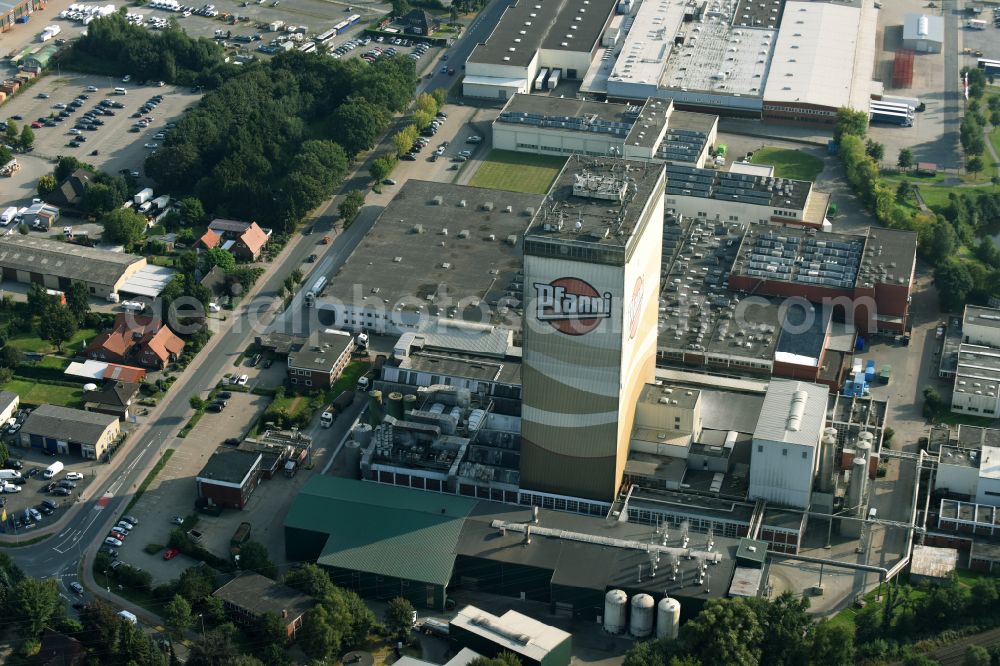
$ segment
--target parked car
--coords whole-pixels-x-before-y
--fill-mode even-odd
[[[244,374],[239,377],[237,381],[237,385],[241,386],[245,386],[248,382],[248,375]]]
[[[206,411],[214,413],[220,413],[223,409],[222,405],[217,403],[213,403],[206,406]]]
[[[78,595],[84,595],[84,589],[82,585],[78,582],[75,581],[71,583],[70,582],[69,587],[72,591]]]
[[[135,527],[125,521],[119,521],[114,529],[121,531],[125,534],[128,534]]]
[[[123,542],[116,538],[110,536],[105,538],[104,543],[110,546],[115,546],[113,547],[120,548],[123,544]]]
[[[123,532],[114,529],[110,532],[109,536],[118,540],[122,542],[127,538],[127,535]]]
[[[171,518],[171,523],[177,525],[183,525],[184,521],[184,518],[180,516],[173,516],[172,520]]]
[[[70,489],[63,487],[55,487],[51,492],[55,495],[64,496],[68,496],[72,494],[72,492]]]
[[[170,560],[180,554],[179,550],[175,548],[170,548],[163,552],[163,560]]]
[[[122,520],[128,522],[134,527],[138,525],[139,523],[138,519],[131,515],[126,515],[122,517]]]
[[[66,473],[65,477],[67,480],[74,481],[82,480],[84,477],[83,473],[72,471],[67,473]]]
[[[217,399],[227,400],[231,398],[232,398],[232,393],[228,391],[222,391],[217,394]]]
[[[224,444],[231,446],[238,446],[242,441],[238,438],[233,437],[228,439],[224,440]]]

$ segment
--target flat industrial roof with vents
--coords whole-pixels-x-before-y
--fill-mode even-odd
[[[0,237],[0,269],[50,275],[60,278],[83,280],[92,283],[114,287],[135,263],[145,263],[144,257],[56,241],[29,235],[11,234]]]
[[[766,227],[759,230],[750,228],[745,236],[731,273],[770,280],[825,286],[834,289],[852,289],[858,279],[866,238],[862,236],[828,233],[817,235],[791,232],[783,228]]]
[[[699,197],[793,210],[802,210],[806,205],[812,186],[811,182],[760,176],[736,172],[728,172],[682,165],[667,165],[667,194]]]
[[[872,88],[872,76],[875,58],[878,11],[870,0],[851,2],[826,2],[803,0],[791,0],[785,4],[784,15],[775,45],[770,72],[764,91],[765,104],[795,103],[816,105],[831,108],[848,107],[867,110]]]
[[[959,347],[954,388],[954,393],[958,394],[965,393],[997,398],[1000,394],[1000,350],[990,347],[962,343]]]
[[[527,67],[539,49],[586,52],[591,52],[600,41],[605,27],[616,7],[618,0],[516,0],[505,10],[493,31],[484,42],[476,45],[466,63],[504,66]]]
[[[658,85],[665,89],[707,91],[715,94],[760,96],[764,88],[783,0],[769,0],[760,8],[744,0],[715,0],[699,3],[689,3],[684,0],[647,0],[640,5],[631,30],[624,42],[618,59],[608,78],[609,94],[627,95],[627,84]]]
[[[360,308],[371,302],[373,308],[404,306],[407,310],[426,305],[436,317],[434,303],[442,300],[477,299],[491,306],[508,293],[511,284],[522,269],[522,238],[542,200],[540,195],[511,192],[410,179],[404,184],[336,275],[331,277],[320,302],[332,299]]]
[[[644,215],[650,202],[656,197],[664,177],[664,165],[645,161],[571,155],[554,183],[534,219],[526,241],[529,253],[548,254],[541,246],[552,238],[584,245],[626,248],[642,233],[638,226],[645,221]]]

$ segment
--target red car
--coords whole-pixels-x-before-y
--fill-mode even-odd
[[[179,550],[175,548],[168,548],[163,554],[163,560],[170,560],[180,554]]]
[[[126,535],[122,532],[117,531],[112,529],[110,536],[121,541],[125,541]]]
[[[31,127],[37,129],[43,127],[43,124],[37,121],[35,121],[31,123]]]

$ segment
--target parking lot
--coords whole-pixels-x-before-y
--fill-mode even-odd
[[[99,76],[65,74],[42,78],[27,94],[18,96],[3,107],[4,119],[23,124],[42,125],[35,128],[35,156],[53,159],[61,155],[72,155],[108,173],[116,173],[123,169],[142,172],[145,159],[160,140],[153,137],[171,122],[176,122],[187,108],[198,100],[199,94],[172,86],[140,85]],[[145,103],[158,94],[163,101],[143,117],[151,119],[148,126],[140,129],[133,126],[142,119],[134,116]],[[82,118],[87,113],[96,114],[94,124],[83,123]],[[124,89],[126,94],[114,94],[115,87]],[[75,148],[69,144],[84,138]]]
[[[16,492],[4,491],[0,497],[8,519],[0,525],[0,530],[8,534],[27,535],[34,529],[58,518],[58,513],[72,504],[92,480],[101,462],[63,456],[48,456],[37,450],[23,449],[8,442],[8,447],[11,457],[5,465],[8,469],[19,466],[23,481],[11,480],[4,483],[6,487],[14,486],[22,489]],[[57,460],[64,464],[64,469],[49,479],[43,478],[43,471]],[[35,518],[25,519],[24,510],[33,508],[39,513]],[[60,483],[68,487],[63,491],[54,491]],[[44,500],[49,502],[49,507],[43,505]]]

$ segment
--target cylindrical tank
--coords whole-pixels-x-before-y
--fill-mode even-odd
[[[680,602],[676,599],[666,597],[657,604],[656,633],[658,639],[669,639],[673,640],[677,638],[679,629],[681,608]]]
[[[856,456],[852,464],[850,482],[848,490],[848,500],[849,504],[848,508],[853,509],[855,513],[860,511],[867,483],[868,476],[867,471],[867,459]]]
[[[836,446],[836,436],[825,436],[821,439],[817,487],[820,492],[827,493],[832,492],[834,488],[834,482]]]
[[[871,444],[869,441],[859,438],[855,446],[855,458],[867,458],[871,451]]]
[[[409,412],[417,408],[417,399],[416,395],[412,394],[405,394],[403,400],[403,405],[404,415]]]
[[[359,475],[361,456],[361,449],[359,445],[356,441],[351,440],[345,443],[344,450],[344,455],[343,462],[345,471],[349,474],[351,478],[358,479]]]
[[[827,427],[823,433],[823,437],[832,437],[836,439],[838,435],[838,431],[833,427]]]
[[[383,410],[382,391],[378,390],[369,391],[368,410],[369,423],[373,426],[378,426],[382,422],[384,413]]]
[[[655,603],[652,597],[647,594],[642,593],[632,597],[631,607],[630,634],[636,638],[647,638],[652,634],[654,617],[653,616]]]
[[[605,598],[604,619],[604,628],[608,633],[615,634],[621,634],[625,632],[626,628],[626,617],[628,598],[625,592],[618,589],[608,591]]]
[[[403,395],[398,392],[391,392],[388,396],[388,400],[387,411],[388,415],[401,420],[403,417]]]
[[[371,425],[366,423],[358,423],[354,428],[352,432],[352,439],[358,444],[361,449],[366,449],[371,441],[373,429]]]
[[[863,431],[858,436],[859,442],[863,442],[867,443],[869,449],[872,447],[874,442],[874,435],[868,431]]]

